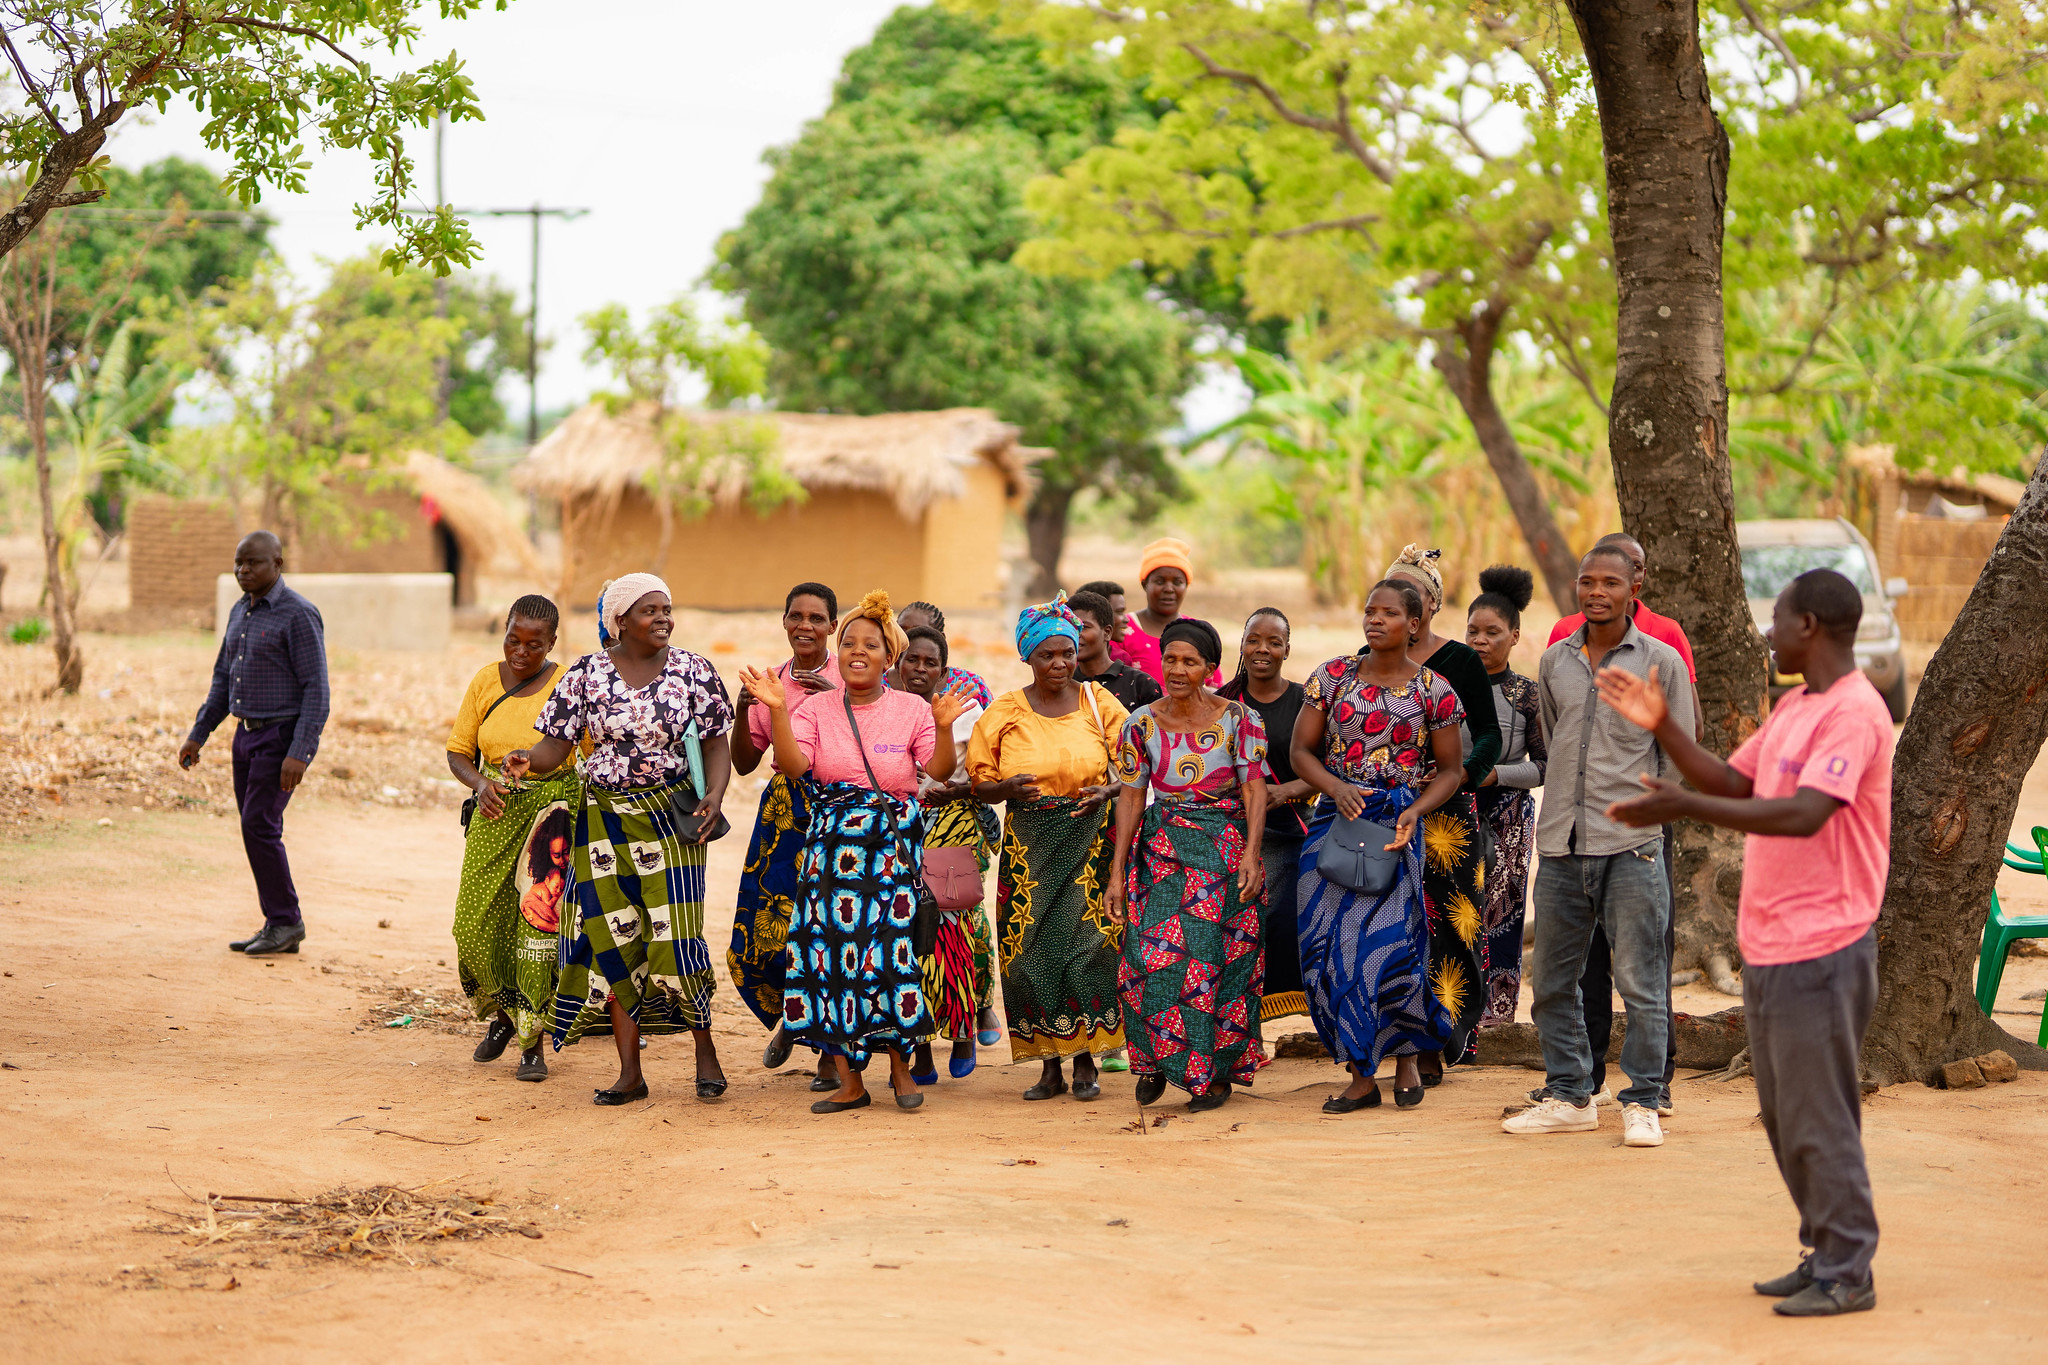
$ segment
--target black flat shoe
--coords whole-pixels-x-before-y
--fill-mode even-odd
[[[1047,1100],[1068,1092],[1069,1087],[1064,1079],[1055,1079],[1049,1082],[1042,1080],[1023,1092],[1023,1098],[1028,1101]]]
[[[1073,1099],[1078,1102],[1087,1102],[1099,1099],[1101,1093],[1099,1078],[1092,1078],[1086,1081],[1077,1080],[1072,1084],[1071,1091]]]
[[[515,1073],[515,1080],[529,1082],[540,1082],[546,1080],[549,1074],[546,1060],[537,1052],[530,1057],[523,1056]]]
[[[619,1106],[647,1097],[649,1092],[644,1078],[640,1083],[625,1091],[602,1089],[594,1091],[593,1103],[600,1106]]]
[[[473,1060],[479,1063],[488,1063],[497,1060],[504,1052],[515,1034],[515,1029],[509,1021],[493,1019],[488,1027],[487,1032],[474,1051]]]
[[[892,1082],[892,1091],[897,1107],[904,1110],[914,1110],[922,1106],[925,1100],[925,1096],[914,1088],[918,1083],[913,1078],[913,1089],[908,1092],[896,1091]]]
[[[762,1064],[766,1069],[775,1070],[786,1064],[792,1053],[795,1041],[779,1023],[772,1032],[762,1054]]]
[[[839,1087],[839,1083],[836,1078],[825,1076],[814,1076],[810,1082],[809,1089],[814,1093],[826,1093],[835,1092]]]
[[[1811,1269],[1811,1256],[1803,1257],[1794,1270],[1773,1279],[1753,1284],[1753,1289],[1757,1294],[1769,1297],[1784,1298],[1793,1296],[1815,1281]]]
[[[1358,1110],[1379,1107],[1382,1102],[1381,1093],[1376,1085],[1364,1095],[1356,1098],[1350,1098],[1340,1093],[1327,1098],[1322,1108],[1325,1113],[1340,1115],[1352,1113]]]
[[[726,1093],[728,1083],[726,1079],[710,1079],[699,1076],[695,1082],[695,1092],[698,1099],[708,1101],[719,1099]]]
[[[1423,1085],[1407,1089],[1395,1088],[1394,1093],[1397,1106],[1401,1108],[1409,1108],[1419,1106],[1423,1100],[1425,1088],[1429,1083],[1426,1077]]]
[[[1189,1113],[1205,1112],[1222,1107],[1230,1099],[1231,1087],[1228,1082],[1219,1082],[1200,1094],[1192,1097],[1188,1104]]]
[[[864,1091],[858,1098],[850,1101],[840,1102],[829,1100],[816,1101],[811,1106],[811,1112],[815,1114],[831,1114],[868,1107],[872,1102],[872,1094]]]
[[[1163,1095],[1168,1084],[1163,1074],[1154,1073],[1142,1076],[1138,1079],[1135,1092],[1137,1103],[1141,1106],[1148,1106],[1157,1102]]]

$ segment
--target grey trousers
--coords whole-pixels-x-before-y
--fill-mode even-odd
[[[1746,965],[1743,972],[1745,1019],[1762,1120],[1782,1177],[1800,1214],[1800,1244],[1813,1249],[1811,1268],[1814,1277],[1860,1285],[1868,1281],[1879,1234],[1861,1138],[1860,1052],[1878,992],[1874,930],[1846,948],[1812,960],[1772,966]]]

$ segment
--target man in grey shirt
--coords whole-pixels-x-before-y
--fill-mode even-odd
[[[1592,1060],[1577,988],[1594,933],[1604,931],[1611,949],[1615,987],[1624,999],[1628,1027],[1619,1064],[1631,1083],[1621,1091],[1625,1146],[1662,1145],[1658,1108],[1667,1039],[1670,984],[1664,942],[1672,908],[1661,832],[1630,827],[1607,817],[1608,806],[1641,794],[1640,775],[1666,773],[1671,764],[1653,738],[1601,701],[1593,678],[1602,667],[1615,667],[1654,681],[1664,692],[1671,715],[1690,730],[1696,705],[1683,660],[1672,647],[1642,634],[1629,615],[1635,571],[1624,549],[1598,545],[1581,561],[1577,589],[1585,624],[1544,652],[1537,674],[1539,712],[1550,759],[1536,845],[1541,859],[1534,890],[1538,929],[1530,966],[1534,1017],[1545,1057],[1547,1098],[1502,1122],[1504,1130],[1517,1135],[1597,1129],[1599,1113],[1592,1099]]]

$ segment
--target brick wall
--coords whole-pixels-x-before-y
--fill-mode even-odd
[[[129,567],[131,608],[158,608],[212,612],[217,574],[232,571],[238,537],[233,513],[225,503],[179,500],[159,495],[132,499],[126,511],[126,539]]]
[[[1908,639],[1937,644],[1945,637],[1995,547],[2006,520],[2002,515],[1975,522],[1910,515],[1897,517],[1897,569],[1886,568],[1909,579],[1910,593],[1896,605],[1902,634]]]

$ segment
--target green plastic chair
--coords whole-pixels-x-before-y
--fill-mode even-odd
[[[2048,916],[2008,916],[2002,910],[1994,889],[1981,943],[1976,992],[1979,1006],[1988,1017],[1992,1012],[2006,959],[2012,944],[2026,938],[2048,938]],[[2008,843],[2004,864],[2017,870],[2048,874],[2048,826],[2038,826],[2032,830],[2037,850],[2027,850]],[[2044,1008],[2040,1045],[2048,1048],[2048,1008]]]

